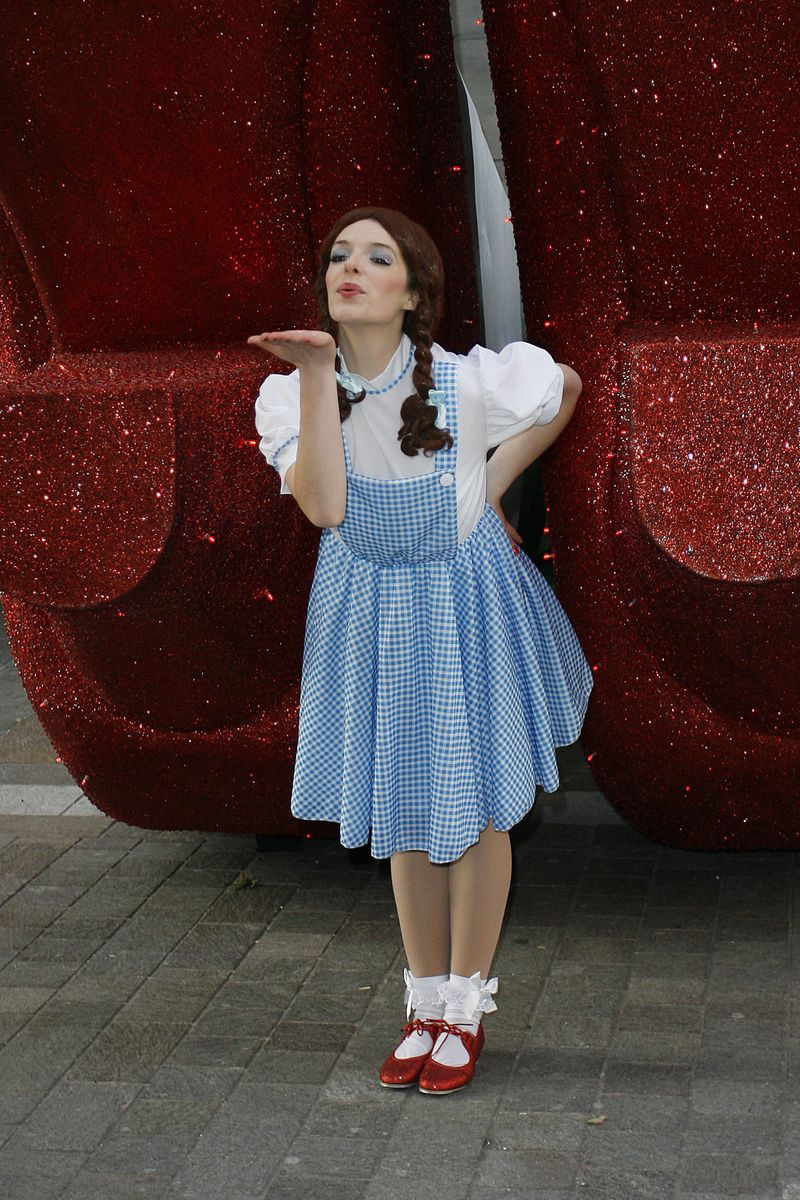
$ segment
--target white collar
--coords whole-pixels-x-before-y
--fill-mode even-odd
[[[342,351],[339,347],[339,353],[342,373],[351,375],[353,379],[372,389],[379,389],[387,385],[402,371],[412,345],[411,340],[407,334],[403,332],[396,350],[384,369],[381,373],[372,379],[368,379],[354,372],[349,372]]]

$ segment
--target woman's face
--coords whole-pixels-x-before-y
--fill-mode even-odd
[[[393,324],[402,328],[403,313],[416,307],[417,295],[409,290],[407,268],[396,242],[384,227],[373,219],[362,219],[344,228],[332,248],[330,262],[325,276],[330,316],[336,322],[347,326]]]

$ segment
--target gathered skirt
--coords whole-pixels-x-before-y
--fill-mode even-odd
[[[514,554],[500,517],[488,503],[476,527],[450,559],[383,565],[356,555],[328,529],[323,532],[307,613],[300,698],[300,721],[290,811],[299,818],[339,822],[341,844],[353,848],[371,843],[371,855],[381,859],[404,850],[425,850],[433,863],[452,862],[476,841],[490,820],[497,830],[510,830],[532,807],[538,785],[550,793],[559,786],[555,748],[573,743],[581,731],[593,677],[571,624],[543,576],[523,551]]]

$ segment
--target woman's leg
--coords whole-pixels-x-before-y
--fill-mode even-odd
[[[404,851],[391,856],[391,878],[404,947],[410,971],[416,976],[433,976],[450,973],[450,911],[449,864],[433,864],[425,851]]]
[[[433,864],[423,850],[396,853],[391,859],[391,877],[403,942],[410,969],[414,975],[425,976],[451,972],[469,977],[478,969],[483,979],[488,977],[501,930],[510,886],[512,861],[509,832],[495,830],[490,822],[479,838],[460,858],[449,864]]]
[[[449,980],[449,894],[447,865],[432,864],[425,851],[405,851],[391,856],[391,877],[404,947],[413,982],[409,996],[415,1019],[425,1022],[440,1019],[445,1008],[437,989]],[[385,1086],[410,1086],[418,1077],[423,1057],[431,1052],[436,1028],[428,1024],[413,1028],[381,1067],[380,1077]],[[406,1069],[404,1060],[411,1060]]]
[[[470,976],[479,970],[483,980],[488,978],[502,927],[511,880],[512,861],[509,832],[495,830],[490,821],[476,842],[461,857],[449,865],[449,892],[451,948],[450,971],[460,976]]]
[[[446,991],[445,1021],[476,1035],[483,1012],[472,1009],[481,997],[469,979],[478,971],[482,980],[488,980],[503,921],[510,886],[512,862],[509,833],[494,830],[491,822],[482,832],[478,841],[449,866],[450,929],[451,933],[451,975]],[[461,1087],[458,1071],[467,1065],[471,1056],[461,1039],[444,1030],[438,1037],[430,1059],[439,1073],[444,1068],[456,1072],[456,1083]],[[433,1081],[429,1078],[424,1081],[429,1088]]]

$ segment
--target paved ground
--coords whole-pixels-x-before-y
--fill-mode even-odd
[[[495,968],[500,980],[498,1011],[486,1018],[487,1044],[472,1086],[455,1096],[438,1098],[380,1089],[375,1072],[402,1024],[402,951],[386,869],[329,841],[306,842],[300,852],[258,852],[251,837],[142,831],[99,815],[56,763],[28,707],[5,646],[0,646],[0,905],[0,1193],[4,1200],[257,1200],[356,1200],[531,1198],[535,1200],[658,1198],[800,1200],[798,984],[792,953],[798,855],[787,853],[717,855],[674,851],[639,838],[595,794],[577,753],[564,753],[564,791],[539,802],[532,818],[516,831],[514,890]]]

